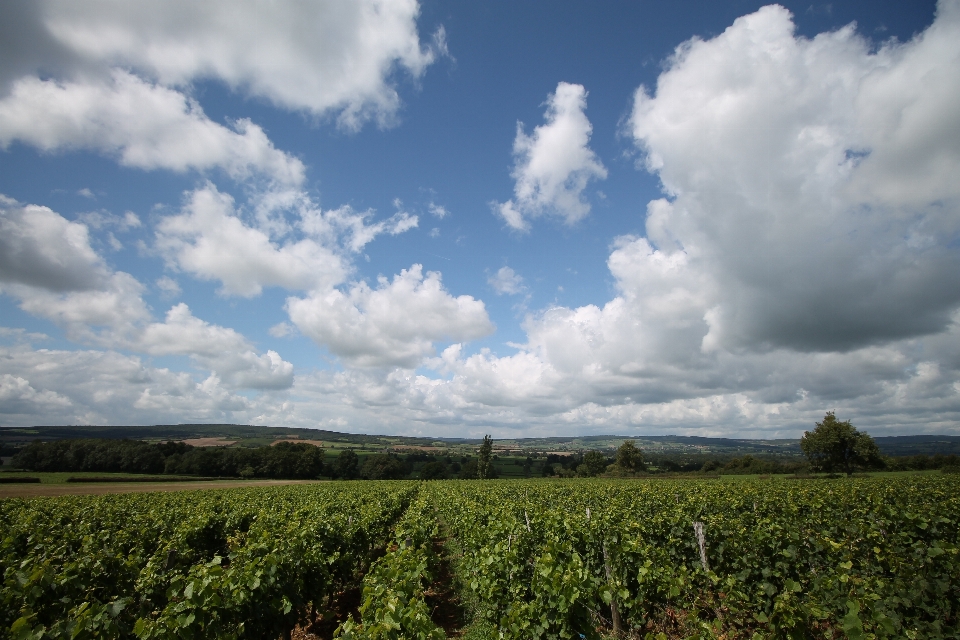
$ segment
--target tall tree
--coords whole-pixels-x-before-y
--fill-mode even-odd
[[[814,470],[831,472],[836,471],[843,471],[849,476],[857,469],[875,468],[882,467],[883,463],[877,445],[868,434],[859,431],[848,421],[838,421],[833,412],[828,412],[822,422],[817,422],[815,430],[805,432],[800,443],[802,450],[809,460]]]
[[[577,475],[584,477],[595,477],[604,471],[607,466],[607,459],[600,451],[588,451],[583,457],[583,462],[577,468]]]
[[[646,470],[643,451],[635,446],[633,441],[627,440],[619,448],[617,452],[615,464],[623,470],[632,473],[642,472]]]
[[[477,466],[477,477],[481,479],[493,478],[492,455],[492,440],[489,435],[485,435],[479,451],[479,458]]]

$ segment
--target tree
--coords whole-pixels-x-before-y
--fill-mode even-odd
[[[459,472],[458,478],[469,480],[478,478],[478,463],[474,460],[469,460],[463,464]]]
[[[350,449],[346,449],[340,452],[332,466],[333,476],[342,479],[353,479],[357,477],[359,472],[359,458],[355,452]]]
[[[831,472],[836,471],[844,471],[849,477],[856,468],[876,468],[883,465],[877,445],[868,434],[859,431],[848,421],[838,421],[833,412],[828,412],[822,422],[818,422],[813,432],[805,432],[800,443],[803,452],[809,460],[814,470]]]
[[[361,474],[364,478],[372,480],[397,479],[403,479],[408,475],[409,470],[397,456],[392,454],[379,454],[368,457],[362,468]]]
[[[646,470],[643,451],[635,446],[634,441],[625,441],[619,448],[616,455],[616,460],[615,464],[624,471],[632,473],[642,472]]]
[[[488,479],[494,476],[492,464],[492,440],[489,435],[485,435],[479,451],[479,458],[477,466],[477,477],[481,479]]]
[[[583,462],[577,468],[577,475],[581,477],[594,477],[606,470],[607,464],[607,459],[600,451],[589,451],[583,457]]]
[[[448,471],[446,465],[438,461],[432,461],[425,464],[420,471],[420,479],[424,480],[445,479],[449,477]]]

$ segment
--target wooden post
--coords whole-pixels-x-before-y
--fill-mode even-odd
[[[602,547],[605,572],[607,581],[612,591],[611,604],[610,602],[611,611],[611,615],[614,635],[619,636],[622,632],[622,624],[617,603],[617,590],[614,582],[608,554],[605,542]]]
[[[709,566],[706,553],[706,544],[704,528],[704,523],[699,521],[693,523],[695,535],[699,550],[702,567],[705,572],[709,572]]]

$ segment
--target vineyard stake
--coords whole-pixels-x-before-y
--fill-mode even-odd
[[[612,592],[610,607],[611,607],[611,615],[614,635],[619,636],[622,631],[622,626],[616,596],[616,585],[614,584],[606,545],[604,541],[602,548],[605,572],[608,584],[611,588]]]
[[[698,521],[693,523],[696,539],[698,544],[701,561],[702,566],[705,572],[709,572],[709,567],[706,554],[706,546],[704,528],[703,522]]]

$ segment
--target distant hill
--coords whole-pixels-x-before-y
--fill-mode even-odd
[[[427,448],[448,450],[451,454],[475,450],[481,439],[461,438],[439,438],[353,434],[316,429],[220,424],[182,424],[143,426],[40,426],[25,428],[0,428],[0,445],[3,449],[16,448],[34,439],[125,438],[156,441],[216,438],[235,442],[234,446],[260,446],[281,439],[297,439],[319,441],[332,448],[357,447],[368,449],[403,448]],[[595,449],[611,452],[629,438],[650,454],[753,455],[796,457],[801,455],[798,439],[763,440],[670,435],[633,437],[609,435],[589,436],[505,439],[494,440],[495,448],[503,453],[526,454],[553,452],[561,453]],[[960,436],[938,435],[912,435],[908,436],[882,436],[874,439],[885,455],[960,454]]]

